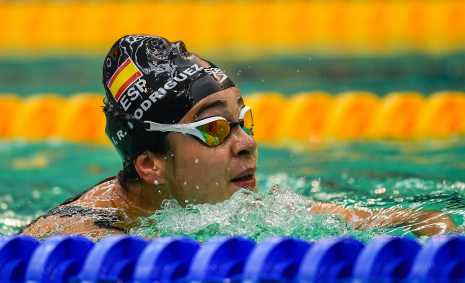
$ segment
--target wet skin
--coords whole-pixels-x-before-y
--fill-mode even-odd
[[[136,170],[144,181],[144,187],[152,192],[150,199],[168,198],[177,200],[182,205],[189,203],[207,203],[214,204],[229,199],[238,189],[245,187],[256,192],[257,186],[254,176],[257,166],[257,142],[238,126],[232,129],[229,135],[223,143],[217,146],[210,147],[191,135],[178,133],[170,133],[169,138],[171,142],[172,152],[166,157],[157,157],[150,153],[143,154],[138,157],[135,164]],[[195,122],[209,117],[220,116],[225,118],[230,122],[237,122],[240,111],[244,105],[239,91],[236,87],[215,93],[203,99],[195,106],[181,119],[180,124]],[[143,205],[149,208],[152,204],[143,202]],[[244,177],[245,180],[238,180],[237,177]],[[158,209],[158,205],[150,207]]]
[[[245,188],[257,192],[257,184],[254,177],[257,167],[257,143],[253,138],[245,133],[241,127],[237,126],[232,129],[229,135],[223,143],[217,146],[211,147],[190,135],[171,132],[168,136],[172,149],[164,156],[157,156],[149,152],[140,155],[135,161],[135,167],[141,179],[131,182],[128,188],[122,188],[118,180],[109,181],[97,186],[69,205],[115,210],[124,219],[122,227],[129,228],[137,226],[137,219],[151,215],[161,208],[162,201],[166,199],[175,199],[182,205],[193,203],[207,203],[214,204],[229,199],[238,189]],[[199,102],[181,119],[180,124],[195,122],[209,117],[218,116],[224,117],[230,122],[236,122],[244,103],[237,87],[228,89],[212,94]],[[108,230],[93,226],[94,219],[79,216],[67,217],[50,216],[46,218],[41,218],[33,225],[25,229],[23,233],[33,236],[59,234],[85,234],[95,239],[103,237]],[[122,233],[116,230],[111,230],[112,233]]]

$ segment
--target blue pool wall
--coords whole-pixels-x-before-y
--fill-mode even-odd
[[[327,282],[465,282],[465,237],[438,236],[430,239],[423,245],[410,238],[388,237],[374,239],[365,245],[353,238],[330,238],[312,242],[296,238],[282,237],[269,238],[258,244],[245,237],[218,236],[205,243],[199,243],[191,238],[178,236],[158,238],[150,241],[139,237],[123,235],[107,237],[95,244],[87,238],[80,236],[56,236],[48,238],[40,243],[34,238],[26,236],[8,236],[0,238],[0,282],[50,283],[54,282],[79,283],[127,283],[243,282],[247,283],[258,282],[294,282],[298,283]]]

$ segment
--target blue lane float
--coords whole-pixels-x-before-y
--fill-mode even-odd
[[[274,237],[265,240],[257,246],[252,252],[246,263],[243,276],[244,281],[249,282],[289,282],[294,280],[303,257],[307,251],[311,246],[311,244],[303,240],[280,237]]]
[[[148,243],[147,241],[141,238],[122,235],[115,235],[117,236],[106,237],[95,245],[88,255],[81,271],[71,282],[74,283],[93,283],[132,282],[135,263]]]
[[[67,282],[81,271],[88,254],[94,245],[94,243],[87,238],[76,236],[54,236],[43,241],[35,250],[26,269],[25,280],[28,283],[44,283]]]
[[[240,280],[242,275],[245,262],[255,246],[254,242],[249,239],[240,237],[233,237],[219,236],[221,237],[216,237],[207,242],[196,254],[190,267],[190,269],[185,281],[190,282],[224,282],[225,279],[230,279],[230,281]]]
[[[331,238],[329,239],[325,239],[314,245],[309,251],[305,253],[296,278],[298,282],[304,283],[335,282],[346,279],[351,279],[353,267],[358,255],[363,248],[363,244],[356,240],[348,238]]]
[[[407,278],[413,262],[417,254],[421,247],[419,243],[412,239],[408,238],[383,237],[383,238],[374,239],[363,249],[357,259],[353,273],[353,278],[357,279],[364,282],[369,282],[381,281],[386,282],[404,280]]]
[[[190,238],[181,236],[160,238],[149,241],[138,237],[122,235],[108,237],[95,244],[85,238],[78,236],[58,236],[49,238],[40,243],[31,237],[23,236],[11,236],[0,238],[0,283],[188,283],[251,282],[256,283],[357,282],[465,282],[465,238],[448,236],[434,237],[421,246],[415,239],[390,237],[374,239],[365,246],[357,240],[348,238],[331,238],[313,242],[287,237],[273,237],[256,244],[248,238],[219,236],[201,244]]]
[[[418,253],[414,260],[409,277],[410,281],[423,282],[465,282],[465,237],[459,237],[455,238],[451,237],[437,237],[428,241]]]
[[[36,239],[26,236],[8,236],[0,238],[0,282],[23,282],[26,270],[29,265],[30,258],[35,250],[39,245],[39,243]]]
[[[177,236],[179,237],[167,237],[158,239],[150,242],[142,252],[137,260],[134,271],[133,281],[139,283],[150,283],[155,282],[164,283],[168,283],[176,281],[185,277],[191,266],[192,259],[201,246],[193,239]]]

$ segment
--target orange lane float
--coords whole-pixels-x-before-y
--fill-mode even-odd
[[[16,111],[12,125],[13,136],[17,136],[32,139],[43,139],[49,137],[57,136],[57,126],[62,111],[67,111],[64,108],[65,102],[64,98],[56,94],[39,94],[25,99],[21,108]]]
[[[458,92],[439,92],[428,97],[428,102],[420,118],[420,126],[421,124],[420,135],[423,136],[439,138],[454,135],[463,134],[465,129],[465,117],[464,113],[465,105],[465,98],[464,93]]]
[[[22,100],[18,97],[14,95],[10,94],[4,94],[0,96],[0,138],[5,138],[9,137],[14,136],[13,125],[15,115],[21,110]]]
[[[104,114],[102,113],[103,103],[103,96],[95,93],[84,93],[80,94],[77,94],[67,100],[66,111],[63,112],[58,126],[59,135],[65,139],[84,142],[110,143],[104,132],[106,122]]]
[[[329,93],[323,92],[304,92],[293,95],[289,100],[289,104],[287,110],[281,117],[278,129],[278,137],[288,137],[299,140],[309,140],[313,142],[320,141],[324,136],[329,113],[331,106],[335,100]],[[276,119],[275,122],[279,122]]]
[[[391,93],[382,98],[372,93],[354,91],[333,96],[324,92],[304,92],[288,97],[276,92],[262,92],[244,96],[245,104],[252,108],[255,126],[254,130],[256,141],[274,142],[283,139],[298,140],[314,143],[327,139],[352,140],[361,138],[374,139],[401,139],[440,138],[465,133],[465,116],[462,111],[465,107],[465,93],[445,91],[432,94],[428,97],[414,92],[399,92]],[[40,141],[47,138],[56,137],[75,142],[110,144],[104,132],[106,118],[102,112],[104,94],[94,93],[80,93],[67,98],[54,94],[41,94],[23,98],[10,94],[0,94],[0,138],[13,138],[17,137]]]
[[[94,1],[89,0],[73,1],[0,1],[0,48],[7,57],[12,53],[31,54],[31,46],[35,52],[50,54],[60,53],[91,52],[99,54],[113,44],[116,39],[127,34],[155,32],[173,41],[181,39],[193,50],[204,50],[213,54],[219,49],[227,49],[228,54],[243,58],[245,53],[254,56],[277,52],[314,52],[339,56],[343,54],[390,54],[394,52],[417,51],[436,54],[440,52],[462,51],[465,46],[463,35],[465,31],[465,0],[436,0],[432,1],[410,0],[396,0],[349,1],[339,0],[311,1],[305,0],[272,1],[266,0],[232,1],[122,1],[116,0]],[[114,15],[124,15],[124,21],[112,21]],[[143,11],[164,11],[155,16]],[[222,24],[205,29],[213,22]],[[191,32],[202,29],[201,33]],[[163,26],[158,23],[169,23]]]
[[[396,92],[386,95],[382,100],[382,104],[380,110],[376,113],[373,121],[371,133],[373,138],[404,139],[409,139],[418,137],[419,131],[419,117],[423,110],[426,104],[426,100],[424,96],[415,92]]]
[[[373,118],[380,108],[381,104],[379,97],[372,93],[368,92],[347,92],[336,96],[336,100],[328,117],[326,131],[327,135],[334,137],[338,139],[347,140],[359,138],[368,136],[372,128]]]
[[[262,92],[260,93],[256,93],[245,97],[244,101],[246,105],[251,107],[254,119],[255,128],[254,129],[254,134],[257,141],[267,140],[270,141],[277,138],[276,136],[279,132],[278,124],[284,113],[289,113],[289,103],[287,98],[281,94],[276,92]]]

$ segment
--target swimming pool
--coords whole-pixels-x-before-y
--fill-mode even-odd
[[[391,141],[374,141],[338,142],[311,144],[294,143],[290,146],[276,142],[259,144],[259,157],[257,179],[260,183],[258,195],[251,195],[242,191],[235,194],[231,200],[215,205],[188,205],[185,209],[171,201],[165,203],[165,209],[142,221],[131,233],[148,237],[172,235],[188,235],[204,242],[217,234],[235,234],[246,235],[259,241],[273,235],[285,235],[316,239],[332,236],[350,235],[365,242],[375,237],[383,235],[412,235],[405,227],[394,227],[377,230],[359,231],[352,229],[340,217],[331,215],[313,215],[306,212],[305,199],[330,202],[352,207],[383,208],[391,207],[436,210],[451,214],[457,225],[463,225],[465,208],[463,199],[465,187],[465,137],[451,137],[447,139],[397,142]],[[121,161],[112,147],[68,143],[57,140],[37,143],[15,140],[0,142],[1,161],[0,166],[0,230],[3,236],[13,234],[29,221],[70,197],[91,186],[105,177],[116,174],[121,167]]]

